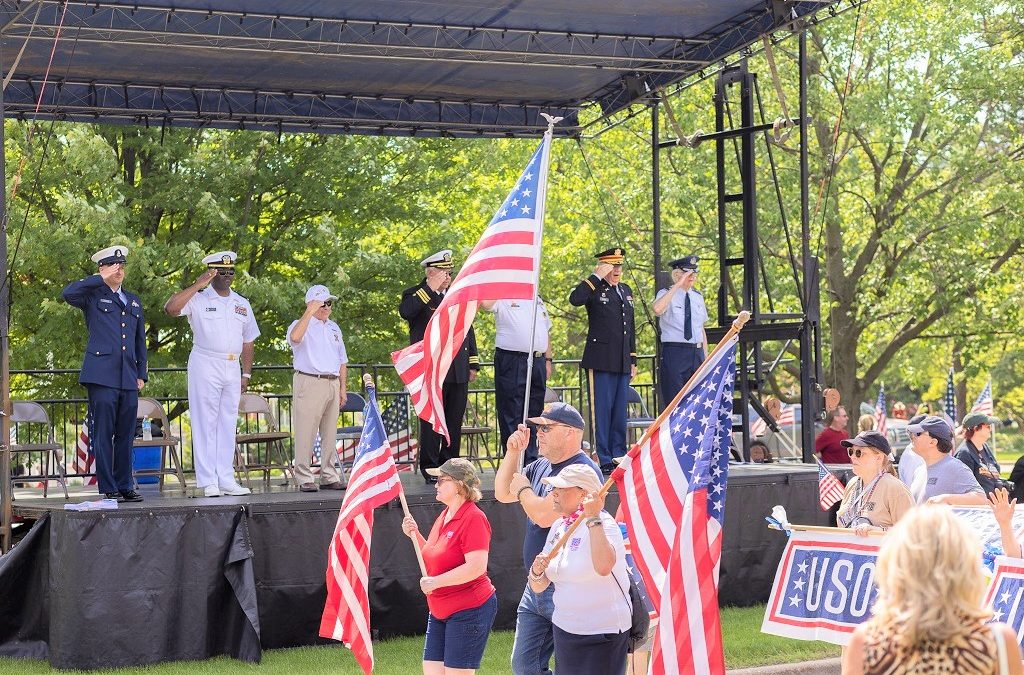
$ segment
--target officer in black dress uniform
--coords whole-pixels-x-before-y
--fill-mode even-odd
[[[474,331],[471,326],[459,352],[455,357],[442,386],[443,408],[451,442],[445,444],[444,438],[432,428],[431,424],[420,419],[419,459],[420,471],[428,483],[437,483],[437,478],[427,474],[427,469],[436,468],[452,457],[460,457],[461,429],[468,401],[469,382],[475,380],[479,367],[479,361]],[[425,271],[425,277],[420,283],[403,291],[399,309],[400,316],[409,323],[410,345],[423,340],[427,323],[441,302],[452,280],[451,270],[454,266],[451,250],[441,250],[420,262]]]
[[[626,453],[627,399],[629,382],[636,374],[636,350],[633,294],[629,286],[621,282],[625,254],[621,248],[612,248],[595,255],[599,262],[590,276],[580,282],[568,298],[573,306],[585,306],[588,314],[588,334],[580,367],[587,369],[592,401],[592,419],[601,469],[607,476],[614,467],[613,459]]]
[[[89,436],[96,463],[96,472],[99,491],[109,498],[121,501],[143,501],[133,487],[133,449],[139,393],[148,377],[144,317],[140,298],[122,289],[128,248],[120,244],[103,249],[92,256],[92,261],[98,264],[98,273],[67,285],[61,294],[67,302],[83,311],[88,333],[88,339],[79,380],[87,389],[90,421]]]

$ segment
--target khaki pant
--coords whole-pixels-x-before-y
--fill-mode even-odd
[[[293,376],[292,424],[293,428],[295,452],[294,472],[297,484],[314,483],[315,479],[310,466],[318,430],[321,438],[321,484],[340,482],[341,477],[337,468],[336,432],[339,415],[340,389],[340,380],[317,378],[296,372]]]

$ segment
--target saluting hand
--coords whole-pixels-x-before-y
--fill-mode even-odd
[[[312,300],[306,303],[306,308],[305,313],[311,316],[319,309],[325,304],[321,301],[317,300]]]
[[[217,269],[210,268],[205,271],[197,278],[196,283],[200,289],[207,287],[217,275]]]
[[[594,275],[600,278],[604,279],[607,275],[611,273],[613,269],[613,265],[606,263],[599,263],[594,269]]]
[[[120,264],[107,264],[99,267],[98,273],[104,281],[109,279],[114,276],[117,272],[121,271],[122,267]]]

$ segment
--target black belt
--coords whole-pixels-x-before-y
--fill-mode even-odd
[[[314,374],[308,373],[301,371],[295,370],[294,372],[305,376],[320,379],[333,380],[338,379],[339,375],[329,374]]]
[[[495,350],[508,354],[515,355],[525,356],[529,356],[529,352],[525,352],[519,351],[507,350],[496,346]],[[532,353],[535,358],[545,358],[546,356],[545,352],[536,351]]]
[[[661,344],[667,345],[687,347],[698,349],[701,345],[695,343],[675,342],[664,342]]]

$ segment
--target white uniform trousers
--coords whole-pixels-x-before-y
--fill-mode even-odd
[[[292,423],[294,436],[295,458],[294,469],[296,481],[299,485],[314,482],[314,477],[310,466],[316,437],[319,430],[321,441],[321,484],[340,482],[341,476],[334,464],[337,460],[336,441],[336,432],[339,415],[340,380],[317,378],[296,372],[293,377]]]
[[[228,486],[235,483],[233,464],[234,459],[236,427],[241,390],[241,374],[239,361],[205,354],[193,349],[189,357],[187,373],[189,407],[193,439],[193,458],[198,486]]]

